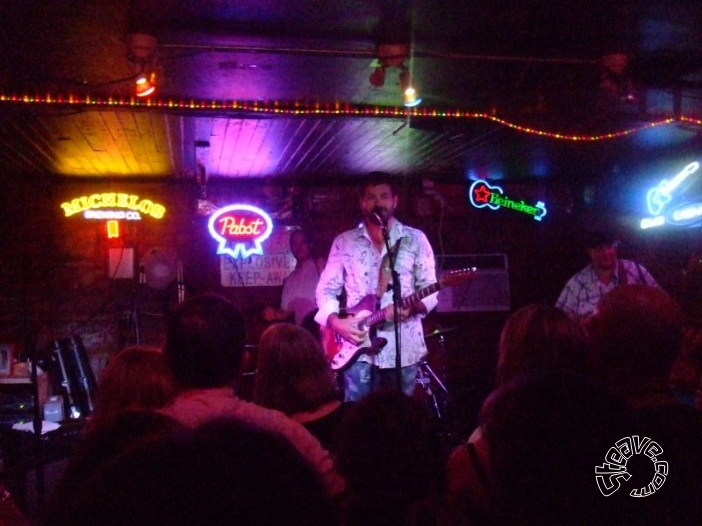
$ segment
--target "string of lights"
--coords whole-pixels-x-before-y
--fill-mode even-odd
[[[397,118],[448,119],[479,119],[488,120],[520,132],[558,140],[588,142],[620,138],[637,132],[678,122],[702,125],[702,119],[685,116],[668,117],[620,130],[593,134],[573,134],[549,131],[521,125],[487,113],[423,107],[374,106],[345,103],[310,103],[269,101],[231,101],[183,99],[149,99],[63,95],[9,95],[0,93],[0,104],[50,105],[71,107],[128,108],[174,110],[201,112],[220,112],[224,111],[255,114],[268,114],[292,117],[329,116],[340,117]]]

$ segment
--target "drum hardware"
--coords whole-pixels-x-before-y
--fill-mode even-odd
[[[440,377],[444,377],[445,343],[445,334],[455,330],[459,327],[452,327],[444,328],[438,325],[434,330],[426,334],[424,338],[429,341],[434,341],[438,347],[434,355],[439,365],[439,372],[435,371],[429,363],[427,355],[418,363],[416,383],[422,388],[424,398],[434,416],[440,420],[444,420],[446,416],[446,408],[450,400],[450,394],[448,389]]]
[[[427,400],[431,405],[431,409],[437,419],[442,420],[445,416],[445,407],[450,397],[448,389],[429,364],[426,357],[418,362],[416,383],[421,387]]]
[[[444,328],[438,327],[424,336],[425,339],[432,338],[438,336],[440,341],[443,342],[443,335],[449,332],[455,331],[458,327],[454,327]]]

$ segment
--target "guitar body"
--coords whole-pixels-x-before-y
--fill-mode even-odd
[[[385,338],[373,338],[369,335],[359,347],[353,347],[348,345],[344,349],[344,341],[339,335],[330,329],[322,326],[321,330],[322,338],[322,345],[332,369],[337,372],[341,372],[349,367],[363,354],[374,355],[381,351],[387,342]],[[371,294],[362,298],[354,307],[346,309],[347,317],[353,317],[358,320],[357,327],[361,329],[366,329],[365,322],[369,316],[373,315],[376,298]]]
[[[331,368],[336,372],[342,372],[352,365],[362,354],[373,355],[378,354],[387,343],[387,339],[375,337],[368,337],[360,347],[352,347],[344,348],[343,343],[339,344],[339,351],[332,355],[327,354]]]
[[[340,372],[348,368],[363,354],[373,355],[378,354],[387,343],[387,339],[369,336],[360,346],[356,347],[345,341],[335,332],[325,327],[321,327],[322,345],[331,367],[335,371]],[[346,313],[357,320],[357,327],[362,330],[369,330],[373,327],[385,321],[384,310],[375,310],[376,299],[374,295],[370,294],[363,297],[355,306],[346,309]],[[402,307],[406,308],[444,287],[453,286],[468,280],[474,275],[476,268],[471,268],[452,271],[445,276],[438,282],[428,286],[402,300]]]

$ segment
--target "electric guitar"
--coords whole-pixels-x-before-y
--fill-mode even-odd
[[[348,342],[344,342],[340,336],[332,330],[321,326],[322,340],[322,346],[333,370],[339,372],[348,368],[363,354],[373,355],[378,354],[387,343],[386,338],[374,338],[369,336],[358,348]],[[476,267],[454,270],[441,277],[438,282],[428,286],[402,299],[401,304],[402,309],[408,308],[418,301],[446,287],[455,286],[470,279],[475,273]],[[366,331],[385,321],[385,309],[373,310],[377,299],[372,293],[363,297],[355,306],[346,309],[347,315],[355,317],[357,329]]]

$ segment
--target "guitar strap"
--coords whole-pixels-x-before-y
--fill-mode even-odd
[[[396,242],[391,248],[390,254],[387,253],[383,256],[379,270],[378,283],[375,294],[377,299],[380,299],[388,289],[391,280],[392,274],[390,266],[390,255],[394,258],[398,251],[402,237],[396,241]]]
[[[618,270],[617,274],[618,278],[618,285],[622,285],[627,283],[627,273],[622,262],[620,260],[618,263]],[[638,279],[637,283],[642,284],[647,284],[645,277],[639,263],[635,263],[638,273]]]

